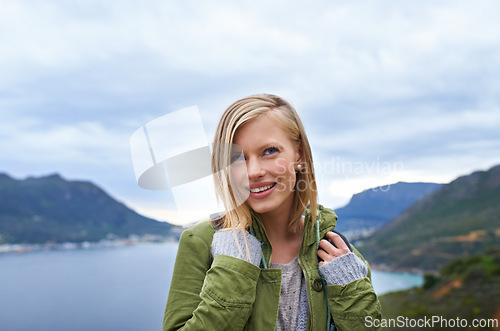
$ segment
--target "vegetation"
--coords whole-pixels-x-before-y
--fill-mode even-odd
[[[426,275],[424,285],[420,288],[386,294],[379,298],[383,309],[383,319],[387,320],[392,319],[396,320],[403,316],[413,320],[431,319],[438,316],[448,320],[460,318],[467,320],[470,324],[475,319],[496,319],[500,326],[500,247],[491,247],[483,254],[477,254],[454,260],[441,269],[439,275]],[[446,328],[437,323],[434,327],[441,330],[446,329],[456,329],[452,327]],[[491,327],[484,327],[483,330],[496,330]],[[390,327],[386,330],[398,329]]]
[[[500,244],[500,165],[486,171],[476,172],[468,176],[461,177],[450,183],[439,188],[416,203],[395,219],[376,232],[359,246],[366,258],[375,266],[385,266],[395,269],[417,269],[431,271],[437,271],[447,263],[456,258],[464,257],[482,252],[488,247]]]
[[[54,175],[38,178],[28,178],[24,180],[17,180],[0,173],[0,244],[26,243],[69,242],[96,241],[107,238],[126,238],[132,235],[144,235],[171,236],[171,226],[142,216],[115,200],[94,184],[82,181],[66,181],[58,175]]]

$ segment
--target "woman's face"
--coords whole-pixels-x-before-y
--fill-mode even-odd
[[[246,202],[252,209],[260,214],[289,213],[293,202],[293,193],[296,181],[296,165],[301,161],[297,143],[290,140],[284,131],[279,121],[266,114],[243,125],[236,133],[233,142],[241,148],[243,153],[232,155],[231,173],[233,182],[249,195]]]

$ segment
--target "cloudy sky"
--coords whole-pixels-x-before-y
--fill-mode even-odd
[[[429,181],[445,183],[476,170],[484,170],[500,162],[500,1],[279,1],[76,1],[48,1],[0,0],[0,171],[17,178],[59,173],[68,180],[91,180],[117,199],[146,214],[160,219],[169,203],[166,193],[147,191],[137,186],[130,154],[130,138],[133,132],[146,123],[178,109],[197,104],[208,141],[212,138],[218,119],[225,108],[238,98],[261,92],[277,94],[292,102],[303,119],[313,150],[320,189],[320,203],[330,207],[338,207],[346,203],[352,194],[374,186],[403,181]]]

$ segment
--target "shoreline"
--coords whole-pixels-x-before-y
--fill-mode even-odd
[[[423,276],[427,274],[439,275],[439,271],[432,270],[428,270],[417,268],[398,267],[392,266],[385,264],[381,264],[371,263],[369,262],[371,270],[375,271],[388,272],[400,273],[413,274],[417,274]]]
[[[51,242],[40,244],[0,244],[0,256],[7,254],[24,254],[33,252],[50,251],[65,251],[86,249],[107,248],[115,248],[139,245],[156,245],[175,244],[179,242],[175,237],[166,238],[162,238],[146,236],[142,237],[137,236],[126,239],[103,239],[99,241],[67,242],[57,243]],[[395,273],[420,275],[431,274],[438,275],[438,271],[425,270],[417,268],[408,268],[396,267],[385,264],[379,264],[368,262],[372,271],[387,272]]]
[[[105,239],[98,241],[68,242],[57,243],[53,242],[38,244],[4,244],[0,245],[0,256],[4,254],[24,254],[33,252],[50,251],[63,251],[80,250],[102,248],[114,248],[149,244],[157,244],[159,245],[175,243],[179,241],[174,238],[163,238],[137,237],[125,239]]]

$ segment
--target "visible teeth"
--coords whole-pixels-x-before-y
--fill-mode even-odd
[[[252,188],[249,190],[253,193],[256,193],[264,191],[271,188],[274,184],[272,184],[258,188]]]

